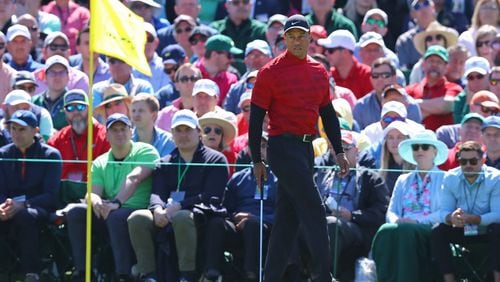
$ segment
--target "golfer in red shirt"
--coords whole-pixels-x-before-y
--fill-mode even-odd
[[[285,32],[284,37],[288,50],[271,61],[259,71],[254,89],[253,89],[249,130],[249,144],[253,161],[253,168],[259,187],[262,180],[267,178],[265,166],[260,154],[260,144],[263,120],[267,111],[269,115],[269,131],[268,158],[271,168],[278,178],[278,186],[275,215],[275,223],[272,230],[264,274],[264,281],[282,281],[292,248],[299,232],[299,227],[311,256],[311,281],[333,281],[329,271],[331,263],[325,210],[320,196],[313,181],[313,166],[314,156],[311,142],[317,133],[316,125],[319,114],[322,118],[327,135],[336,153],[337,163],[340,167],[339,176],[347,176],[349,165],[342,149],[339,124],[329,97],[328,74],[322,65],[307,55],[310,39],[309,26],[303,15],[294,15],[287,20],[284,28]]]

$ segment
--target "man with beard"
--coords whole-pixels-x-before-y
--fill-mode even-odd
[[[423,56],[424,60],[422,65],[425,75],[424,79],[420,82],[407,86],[406,90],[409,95],[416,99],[422,113],[423,123],[427,129],[435,130],[442,125],[453,124],[452,106],[455,98],[463,89],[457,84],[447,81],[445,74],[446,66],[449,59],[449,55],[446,49],[441,46],[435,45],[429,47]]]
[[[67,92],[64,97],[64,110],[66,119],[69,125],[63,128],[54,135],[48,140],[48,144],[58,149],[61,153],[62,158],[64,161],[61,179],[66,179],[76,181],[87,181],[87,164],[84,162],[70,162],[73,161],[83,161],[87,160],[87,148],[88,114],[88,98],[86,94],[83,90],[75,89]],[[106,128],[94,119],[93,124],[93,159],[108,151],[110,147],[109,143],[106,139]]]

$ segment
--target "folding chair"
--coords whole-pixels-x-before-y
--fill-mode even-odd
[[[488,268],[489,259],[488,250],[488,246],[486,243],[464,244],[455,244],[451,243],[450,246],[454,259],[454,266],[456,270],[456,279],[460,281],[466,281],[471,282],[475,281],[479,282],[488,281],[492,281],[491,273]]]

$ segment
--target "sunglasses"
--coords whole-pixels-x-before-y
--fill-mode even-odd
[[[204,36],[199,36],[201,37],[196,37],[189,40],[189,41],[191,45],[195,45],[199,43],[200,42],[204,43],[206,42],[208,38]]]
[[[485,76],[486,75],[479,74],[473,75],[475,74],[470,74],[465,78],[468,80],[479,80],[484,78]]]
[[[67,51],[69,48],[70,47],[66,44],[50,44],[48,45],[50,50],[52,51],[56,51],[58,50],[63,51]]]
[[[470,165],[477,165],[479,161],[479,159],[477,158],[466,159],[464,158],[459,158],[459,164],[463,166],[468,164],[466,163],[470,163]]]
[[[36,26],[32,26],[27,28],[29,29],[29,30],[33,32],[34,32],[38,31],[38,27]]]
[[[250,112],[250,107],[251,109],[250,105],[245,105],[247,106],[242,107],[242,111],[245,112]]]
[[[191,27],[187,27],[184,29],[180,29],[182,28],[175,29],[175,32],[178,34],[185,32],[185,33],[189,33],[193,30],[192,29]]]
[[[63,70],[58,71],[52,70],[50,70],[46,71],[46,75],[52,77],[60,77],[68,75],[68,71],[65,69]]]
[[[433,145],[427,144],[412,144],[411,146],[413,151],[418,151],[421,147],[423,151],[425,151],[429,150],[429,148]]]
[[[327,53],[332,54],[336,52],[337,51],[344,49],[343,47],[337,47],[335,48],[327,48],[326,51]]]
[[[371,77],[374,79],[376,79],[380,78],[380,77],[385,79],[389,78],[393,76],[393,74],[389,72],[384,72],[380,73],[371,73]]]
[[[441,41],[445,40],[445,37],[441,34],[435,34],[437,35],[432,36],[434,35],[429,35],[425,37],[425,42],[437,41]]]
[[[121,60],[116,58],[108,58],[108,63],[111,64],[116,64],[121,63],[119,64],[125,63]]]
[[[405,119],[401,117],[395,116],[394,117],[390,116],[386,116],[382,119],[385,123],[389,124],[395,121],[405,121]]]
[[[490,46],[491,41],[490,40],[486,40],[484,41],[476,41],[476,48],[480,48],[484,46],[482,45]]]
[[[147,38],[147,43],[151,43],[154,42],[155,38],[154,36],[148,35]]]
[[[204,134],[208,134],[212,132],[212,129],[216,135],[222,135],[222,129],[220,128],[215,128],[209,127],[207,126],[206,128],[205,126],[203,130]]]
[[[164,72],[169,75],[171,75],[171,74],[176,72],[178,68],[178,66],[174,66],[174,67],[167,68],[167,67],[164,68]]]
[[[179,82],[186,83],[189,81],[193,82],[193,83],[199,80],[200,78],[197,76],[181,76],[183,77],[179,77],[178,80]]]
[[[496,86],[500,80],[500,79],[492,79],[494,78],[490,79],[489,81],[491,85]]]
[[[110,109],[116,106],[118,106],[122,104],[124,102],[121,100],[116,100],[118,101],[111,102],[104,105],[105,109]]]
[[[87,109],[87,105],[81,104],[69,104],[71,105],[66,105],[65,108],[66,111],[71,113],[72,112],[76,111],[74,110],[81,112]]]
[[[417,11],[421,10],[422,9],[430,6],[430,1],[423,1],[425,2],[415,4],[413,7],[414,10]]]
[[[384,28],[385,26],[385,21],[383,20],[379,20],[372,18],[368,18],[366,22],[367,24],[372,25],[376,25],[380,27],[380,28]]]
[[[246,5],[250,3],[250,0],[233,0],[229,2],[233,3],[232,4],[236,6],[242,3],[242,4]]]
[[[246,82],[246,88],[249,89],[253,89],[255,84],[255,83],[250,82]]]

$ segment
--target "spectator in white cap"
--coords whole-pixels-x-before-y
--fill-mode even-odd
[[[63,57],[58,55],[54,55],[47,60],[44,71],[45,77],[45,82],[47,86],[47,89],[41,93],[33,97],[33,104],[46,108],[50,112],[54,125],[55,129],[59,130],[67,125],[64,109],[64,101],[63,97],[67,90],[67,86],[69,78],[68,74],[70,66],[67,60]]]
[[[10,55],[9,65],[17,71],[24,70],[32,72],[44,66],[39,63],[34,61],[30,54],[32,42],[31,39],[31,35],[27,27],[19,24],[15,24],[8,28],[6,36],[7,38],[7,49]]]
[[[332,75],[337,85],[351,89],[358,99],[369,93],[372,89],[371,84],[367,83],[370,77],[371,67],[370,67],[359,62],[353,55],[356,43],[355,38],[352,33],[347,30],[341,29],[333,32],[325,39],[319,39],[317,43],[325,48],[325,55],[328,59],[332,68]]]
[[[286,21],[288,18],[287,16],[280,14],[275,14],[269,18],[267,22],[266,39],[267,43],[273,48],[275,44],[277,36],[278,36],[280,32],[282,32]]]
[[[43,42],[41,42],[40,37],[40,30],[38,26],[38,21],[35,17],[30,14],[22,14],[17,18],[17,22],[15,23],[20,24],[26,26],[30,32],[31,36],[32,42],[31,52],[30,53],[33,59],[37,61],[41,61],[42,57],[41,56],[41,50],[43,46]]]
[[[469,103],[471,100],[473,95],[479,91],[489,89],[489,83],[488,78],[490,67],[488,60],[482,57],[474,56],[467,59],[465,63],[465,68],[464,77],[466,78],[467,82],[466,86],[456,97],[453,104],[453,115],[454,123],[458,123],[462,120],[463,116],[469,112]]]
[[[361,30],[363,34],[370,31],[375,32],[379,34],[383,37],[387,34],[388,30],[388,17],[386,13],[380,9],[376,8],[368,10],[364,16],[363,21],[361,25]]]
[[[129,8],[135,13],[143,18],[145,22],[152,24],[155,30],[158,30],[165,27],[169,26],[169,22],[164,18],[159,18],[155,16],[156,11],[162,8],[162,6],[153,0],[128,0]]]
[[[194,85],[192,94],[193,98],[193,110],[199,118],[208,112],[217,111],[215,112],[225,111],[217,105],[217,102],[219,94],[219,88],[216,83],[209,79],[199,79]]]
[[[68,38],[63,32],[53,32],[48,34],[44,41],[42,52],[43,59],[47,62],[49,58],[55,55],[58,55],[65,58],[69,64],[70,50],[70,43]],[[68,81],[67,86],[68,90],[79,89],[88,92],[89,88],[89,78],[84,72],[76,68],[70,67],[68,69]],[[44,67],[34,71],[35,80],[38,85],[35,94],[39,94],[43,92],[47,89],[47,85],[45,81],[45,71]]]
[[[247,91],[242,94],[239,101],[238,106],[239,107],[241,112],[240,113],[236,115],[237,120],[238,136],[240,136],[248,132],[249,118],[250,117],[251,99],[252,90],[248,89]]]
[[[11,88],[11,83],[14,78],[16,71],[9,65],[3,62],[3,58],[6,50],[6,42],[7,40],[5,35],[0,31],[0,102],[3,101],[8,92],[10,92]]]
[[[165,73],[164,68],[163,59],[154,51],[157,49],[159,42],[155,28],[148,22],[144,22],[144,28],[146,33],[147,40],[145,46],[145,56],[151,69],[152,75],[148,76],[134,69],[133,76],[150,82],[155,92],[159,91],[161,88],[171,82],[170,77]]]
[[[40,134],[46,142],[54,131],[52,119],[50,114],[45,108],[35,105],[31,101],[31,96],[27,92],[23,90],[17,89],[18,90],[13,90],[9,93],[7,95],[1,105],[0,104],[1,108],[4,112],[4,119],[0,121],[0,128],[4,129],[9,130],[8,125],[4,126],[4,121],[9,120],[12,115],[18,110],[29,110],[33,112],[37,118],[39,124]],[[10,134],[5,135],[10,143]]]
[[[365,18],[365,15],[371,10],[377,7],[377,4],[375,0],[348,0],[343,9],[343,14],[353,22],[356,28],[358,36],[362,34],[361,28]]]

